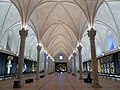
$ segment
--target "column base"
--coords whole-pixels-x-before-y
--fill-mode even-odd
[[[102,88],[102,86],[98,83],[93,83],[92,86],[92,88]]]
[[[18,79],[14,81],[13,88],[21,88],[25,85],[24,84],[22,79]]]
[[[20,81],[19,80],[17,81],[18,80],[14,81],[13,88],[20,88]]]

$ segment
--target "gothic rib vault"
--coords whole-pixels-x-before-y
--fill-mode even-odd
[[[101,55],[104,51],[105,52],[109,51],[108,38],[110,36],[113,38],[114,42],[114,47],[115,49],[119,47],[120,29],[120,14],[119,10],[120,6],[120,1],[118,0],[0,0],[0,13],[1,11],[0,20],[0,46],[4,49],[6,49],[7,44],[10,46],[9,50],[16,54],[18,54],[19,50],[19,44],[20,42],[19,33],[18,33],[21,28],[21,27],[25,27],[29,30],[25,48],[25,57],[28,57],[34,59],[32,60],[36,60],[37,56],[36,55],[37,51],[36,48],[38,43],[42,43],[44,47],[42,48],[41,53],[45,50],[54,58],[56,54],[60,53],[64,53],[68,58],[75,49],[76,51],[77,44],[80,43],[82,44],[82,59],[83,61],[91,57],[90,54],[90,48],[89,39],[87,35],[87,30],[89,30],[92,26],[96,29],[97,33],[96,38],[96,45],[97,55]]]

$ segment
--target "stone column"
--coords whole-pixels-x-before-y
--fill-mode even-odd
[[[67,72],[70,73],[70,58],[67,62]]]
[[[50,60],[49,67],[49,74],[51,74],[51,58],[48,60]]]
[[[32,71],[35,71],[34,65],[34,61],[32,61]]]
[[[72,73],[72,58],[71,56],[70,63],[70,73]]]
[[[82,80],[82,63],[81,52],[82,46],[80,45],[76,48],[78,49],[78,53],[79,63],[79,79]]]
[[[53,64],[53,74],[55,71],[55,63],[54,60],[52,66]]]
[[[74,74],[74,57],[71,57],[71,72],[73,76]]]
[[[51,58],[51,73],[53,72],[52,69],[52,64],[53,66],[52,62],[53,63]]]
[[[48,75],[50,72],[50,57],[48,55]]]
[[[53,60],[51,64],[52,66],[51,65],[52,69],[52,73],[54,73],[55,69],[54,71],[54,67],[55,65]]]
[[[48,54],[44,53],[44,76],[46,76],[46,55]]]
[[[76,53],[74,51],[73,55],[74,63],[74,76],[76,76]]]
[[[22,30],[19,31],[20,37],[21,38],[20,45],[19,55],[18,62],[18,67],[17,78],[20,82],[20,87],[24,86],[23,85],[22,77],[22,73],[24,61],[24,56],[25,42],[26,38],[28,34],[28,30],[25,30],[23,27]]]
[[[40,52],[41,48],[38,44],[37,49],[37,71],[36,76],[36,80],[39,80],[39,73],[40,69],[39,71],[40,61]]]
[[[95,38],[96,32],[92,27],[90,31],[88,31],[88,36],[90,39],[91,53],[92,63],[92,67],[93,73],[92,71],[93,75],[93,82],[92,87],[95,88],[100,88],[103,86],[99,85],[98,76],[98,69],[96,57],[96,53],[95,42]]]
[[[52,67],[53,63],[51,58],[51,73],[53,73],[53,65]]]

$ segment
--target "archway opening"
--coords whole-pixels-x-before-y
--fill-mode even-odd
[[[65,62],[56,62],[55,65],[55,72],[67,72],[67,63]]]

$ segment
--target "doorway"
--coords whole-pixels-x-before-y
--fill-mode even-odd
[[[55,72],[67,72],[67,63],[65,62],[56,62],[55,65]]]

